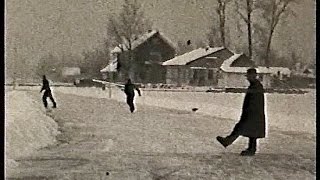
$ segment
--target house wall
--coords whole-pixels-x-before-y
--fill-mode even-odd
[[[175,49],[168,44],[160,38],[158,34],[149,39],[138,47],[133,51],[135,59],[134,63],[135,75],[135,82],[148,83],[165,83],[166,69],[160,63],[170,59],[172,59],[175,55]],[[126,59],[128,59],[128,53],[122,53],[118,58],[122,65],[127,66],[127,62]],[[126,75],[121,75],[124,76]]]
[[[229,73],[223,72],[221,73],[221,77],[218,81],[218,87],[221,88],[246,88],[249,86],[249,82],[248,82],[246,77],[245,74],[241,73]],[[271,75],[269,74],[259,74],[258,77],[262,76],[262,80],[260,80],[264,88],[270,88],[271,86]]]
[[[217,76],[218,72],[218,68],[202,69],[191,69],[190,67],[186,66],[167,66],[166,81],[167,84],[176,84],[179,86],[191,85],[196,86],[213,86],[217,85],[218,81],[218,77]]]
[[[64,82],[73,82],[75,78],[81,74],[80,68],[78,67],[64,67],[63,69],[62,67],[61,76],[62,74],[61,80]]]
[[[187,65],[175,66],[166,66],[166,83],[169,84],[185,85],[202,86],[216,86],[218,83],[218,71],[223,61],[227,59],[233,55],[233,53],[227,49],[224,49],[217,52],[211,54],[205,57],[200,58],[194,61],[187,63]],[[192,67],[207,68],[205,69],[193,69]],[[216,57],[215,59],[211,59],[206,57]]]
[[[166,84],[177,84],[175,85],[181,86],[188,85],[190,80],[190,78],[188,77],[192,76],[192,72],[189,68],[185,67],[177,66],[167,66],[166,77]]]
[[[80,75],[80,68],[78,67],[64,67],[62,70],[62,76],[65,77],[69,76]]]

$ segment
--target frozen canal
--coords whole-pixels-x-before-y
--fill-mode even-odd
[[[36,86],[28,90],[7,92],[6,101],[6,132],[11,137],[6,144],[7,149],[15,149],[14,153],[8,152],[10,165],[7,169],[8,179],[138,179],[315,179],[315,92],[303,95],[266,95],[269,126],[269,132],[268,137],[260,141],[258,154],[254,157],[240,157],[238,153],[246,147],[247,142],[246,138],[241,138],[226,150],[214,140],[215,136],[228,134],[239,117],[244,94],[184,93],[154,92],[143,92],[142,97],[137,97],[137,113],[130,114],[125,102],[123,92],[113,89],[113,99],[108,99],[108,91],[92,88],[53,88],[54,94],[58,103],[58,109],[52,112],[51,117],[46,116],[41,104],[41,97]],[[195,113],[190,112],[192,107],[198,107],[199,111]],[[30,142],[35,148],[27,146]],[[28,132],[22,129],[33,129]],[[29,111],[29,115],[24,114]]]

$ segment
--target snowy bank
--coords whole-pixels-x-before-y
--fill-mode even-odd
[[[6,158],[6,168],[10,168],[18,164],[13,160],[15,159],[27,156],[35,150],[49,145],[55,143],[55,137],[58,133],[58,126],[56,122],[49,117],[45,115],[45,111],[40,109],[43,108],[36,101],[29,97],[26,91],[6,91],[5,98],[5,130],[6,140],[5,144]]]
[[[142,97],[137,96],[136,100],[138,110],[140,104],[169,108],[171,109],[186,110],[191,111],[191,109],[196,107],[199,108],[198,113],[223,118],[232,119],[236,121],[239,119],[241,112],[242,105],[245,93],[216,93],[194,92],[164,92],[142,91]],[[283,94],[271,93],[273,94],[265,93],[266,114],[269,126],[285,131],[290,131],[307,132],[315,135],[316,126],[315,90],[310,90],[310,92],[303,94]],[[102,92],[101,88],[86,88],[64,87],[56,87],[54,91],[83,96],[109,99],[109,93],[108,89]],[[118,88],[112,88],[112,99],[125,102],[125,93]]]
[[[217,93],[195,92],[166,92],[144,91],[142,89],[142,97],[136,97],[137,109],[139,109],[139,104],[168,108],[173,109],[191,111],[192,108],[199,108],[198,113],[221,118],[233,119],[236,123],[240,117],[242,105],[245,93]],[[309,89],[307,94],[289,94],[267,93],[265,94],[266,114],[269,127],[279,129],[285,131],[307,132],[315,135],[316,129],[316,90]],[[101,88],[90,87],[86,88],[68,87],[53,87],[53,93],[58,92],[82,96],[109,99],[109,92],[107,88],[104,92]],[[112,88],[112,98],[118,101],[125,102],[125,93],[118,88]],[[41,87],[19,87],[19,89],[32,90],[39,90]]]

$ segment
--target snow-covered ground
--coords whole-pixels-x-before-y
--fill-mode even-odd
[[[5,131],[6,139],[5,143],[6,153],[6,168],[9,168],[18,164],[13,160],[17,158],[25,157],[31,154],[36,150],[40,148],[45,147],[55,142],[55,137],[58,133],[58,125],[49,117],[45,115],[45,110],[41,111],[41,106],[34,100],[29,96],[28,96],[26,91],[16,91],[6,90],[5,99]]]
[[[245,138],[240,138],[232,147],[225,149],[214,140],[215,136],[230,132],[240,113],[244,94],[236,94],[152,92],[143,92],[141,97],[137,97],[137,113],[131,114],[128,110],[123,92],[113,88],[112,98],[118,101],[108,100],[108,91],[103,91],[98,88],[76,88],[54,87],[53,92],[58,104],[58,109],[54,111],[54,118],[61,126],[63,132],[61,136],[67,143],[41,150],[38,149],[53,143],[57,133],[57,125],[52,119],[45,115],[41,102],[40,87],[19,87],[17,91],[6,90],[6,128],[7,140],[6,144],[7,156],[14,160],[19,154],[30,157],[19,159],[20,168],[10,166],[17,171],[10,177],[39,177],[45,177],[49,179],[58,179],[65,177],[72,179],[95,179],[104,175],[107,170],[111,173],[108,179],[156,179],[151,177],[161,176],[169,172],[170,179],[219,179],[223,178],[234,179],[314,179],[315,145],[315,92],[303,95],[290,95],[270,94],[266,95],[269,123],[274,129],[268,138],[259,141],[259,152],[256,157],[252,159],[239,157],[238,153],[245,148],[247,142]],[[198,113],[190,113],[193,107],[199,107]],[[299,121],[294,117],[301,117],[304,121]],[[282,121],[274,120],[278,115]],[[233,120],[221,119],[216,117],[230,118]]]
[[[189,111],[195,107],[200,109],[196,112],[216,117],[232,119],[236,121],[238,120],[241,113],[242,104],[244,98],[244,94],[236,93],[217,93],[195,92],[167,92],[143,91],[141,97],[137,96],[136,101],[137,105],[141,104],[180,110],[185,110]],[[310,90],[309,93],[303,94],[278,94],[274,93],[265,95],[266,113],[268,124],[271,128],[278,128],[285,131],[293,131],[306,132],[315,134],[316,126],[316,95],[315,90]],[[103,98],[109,98],[109,92],[107,88],[104,92],[99,88],[86,88],[64,87],[56,87],[54,91],[90,97]],[[112,88],[112,99],[115,99],[119,101],[125,101],[125,94],[118,88]]]

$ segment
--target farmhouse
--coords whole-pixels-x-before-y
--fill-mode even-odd
[[[133,39],[131,49],[133,57],[133,62],[128,62],[128,49],[123,43],[113,49],[111,52],[111,63],[106,67],[99,72],[105,74],[112,71],[115,75],[115,80],[124,81],[129,75],[129,70],[123,67],[128,67],[129,63],[133,64],[133,69],[134,73],[133,77],[135,82],[146,83],[165,83],[165,68],[161,65],[163,61],[173,58],[175,55],[175,45],[162,33],[156,30],[149,31],[141,36]]]
[[[81,72],[79,67],[65,67],[63,68],[62,69],[62,78],[64,79],[61,79],[65,82],[70,82],[74,81],[75,78],[79,76],[80,76]]]
[[[249,60],[244,54],[235,54],[223,62],[220,68],[220,71],[221,75],[219,80],[218,87],[223,88],[245,88],[249,86],[249,82],[247,80],[245,75],[248,68],[253,67],[257,68],[258,77],[265,89],[266,88],[271,88],[273,80],[274,81],[274,77],[277,77],[277,79],[282,80],[286,77],[290,77],[291,72],[288,68],[278,67],[266,67],[260,66],[256,67],[253,61]]]
[[[214,48],[209,47],[205,48],[199,48],[179,56],[177,56],[169,60],[164,62],[162,65],[166,67],[166,84],[176,84],[179,86],[187,85],[200,86],[213,86],[218,84],[218,71],[221,65],[225,59],[227,59],[234,54],[226,48],[222,47],[216,47]]]

